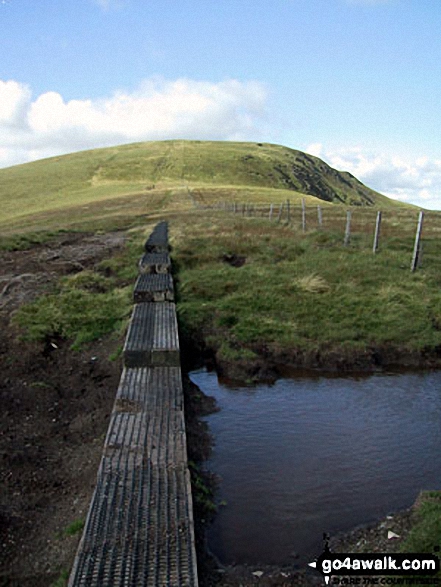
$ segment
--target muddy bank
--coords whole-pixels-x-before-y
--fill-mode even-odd
[[[243,360],[231,361],[224,359],[216,349],[205,348],[205,354],[208,365],[215,368],[221,377],[242,383],[273,382],[280,378],[294,376],[300,373],[339,375],[354,373],[369,374],[385,370],[414,370],[441,369],[441,349],[429,350],[420,353],[406,349],[383,347],[374,348],[363,351],[349,351],[345,349],[337,349],[324,352],[315,351],[311,352],[304,351],[271,349],[259,347],[252,349],[256,354],[256,358]]]
[[[102,339],[91,344],[82,352],[72,352],[69,342],[58,337],[39,343],[22,342],[19,333],[10,323],[11,314],[22,304],[47,291],[59,277],[93,267],[100,261],[121,249],[125,239],[121,233],[98,236],[89,234],[62,234],[48,244],[38,245],[29,250],[0,252],[0,400],[2,408],[0,419],[0,586],[48,587],[70,568],[79,541],[81,522],[85,517],[94,487],[104,439],[121,371],[120,362],[108,360],[120,344],[118,340]]]
[[[181,327],[181,333],[183,352],[183,361],[188,371],[203,366],[215,371],[224,379],[240,384],[273,383],[278,379],[295,377],[299,375],[318,374],[334,376],[355,373],[367,375],[385,370],[409,371],[441,369],[441,348],[427,349],[420,352],[411,350],[405,347],[385,346],[371,346],[361,350],[339,348],[305,351],[306,350],[280,348],[275,345],[258,345],[243,347],[237,346],[238,356],[232,360],[224,356],[221,349],[211,344],[212,338],[222,339],[222,330],[196,331],[187,332]],[[242,354],[255,355],[243,359]],[[227,333],[223,337],[227,340]]]
[[[249,587],[257,585],[264,587],[313,587],[325,584],[321,574],[310,569],[300,568],[292,561],[287,561],[286,565],[275,566],[261,565],[248,566],[244,565],[230,566],[214,565],[210,575],[201,576],[201,587],[207,586],[230,587]],[[414,522],[415,506],[407,510],[393,514],[373,524],[358,527],[349,532],[332,537],[329,544],[331,551],[338,553],[396,553],[407,536]],[[394,532],[398,537],[388,538],[389,531]],[[315,553],[318,557],[321,552]]]
[[[116,349],[115,341],[103,341],[90,347],[87,352],[74,353],[61,341],[57,341],[57,349],[45,356],[45,345],[18,345],[11,340],[3,340],[0,351],[1,370],[0,395],[2,414],[0,421],[0,585],[15,585],[35,587],[50,585],[63,570],[69,569],[74,555],[79,534],[69,535],[70,526],[84,519],[94,487],[104,439],[120,374],[120,366],[108,360],[109,353]]]

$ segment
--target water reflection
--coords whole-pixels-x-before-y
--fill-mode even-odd
[[[275,385],[246,389],[229,388],[218,383],[216,374],[199,371],[191,374],[192,380],[206,393],[215,397],[221,410],[207,418],[216,443],[208,467],[222,477],[219,498],[228,502],[221,510],[209,534],[209,545],[223,563],[284,563],[295,553],[304,559],[319,552],[323,531],[333,533],[375,520],[389,513],[410,506],[420,490],[441,488],[441,373],[390,375],[377,375],[367,378],[306,378],[278,381]]]

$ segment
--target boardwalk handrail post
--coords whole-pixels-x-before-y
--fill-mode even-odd
[[[344,242],[344,246],[348,246],[349,242],[350,242],[351,228],[351,212],[349,209],[347,212],[346,220],[346,224]]]
[[[373,253],[374,255],[377,251],[379,246],[379,239],[381,223],[382,216],[382,212],[378,211],[377,213],[375,231],[373,246]]]
[[[411,271],[414,272],[418,266],[419,258],[420,258],[421,246],[420,241],[421,243],[422,226],[423,228],[424,211],[421,210],[419,213],[419,217],[418,222],[416,234],[413,254],[411,266]]]

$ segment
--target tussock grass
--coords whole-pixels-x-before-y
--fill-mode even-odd
[[[437,252],[440,244],[431,230],[426,232],[426,241],[433,249],[425,255],[423,265],[414,275],[410,271],[416,213],[409,211],[403,219],[399,247],[394,236],[382,235],[381,250],[375,255],[371,254],[373,223],[368,231],[355,235],[348,247],[343,246],[344,222],[339,233],[337,222],[332,224],[329,232],[313,230],[304,233],[294,226],[272,223],[267,220],[222,213],[197,215],[190,223],[176,217],[172,223],[174,258],[179,267],[179,316],[184,331],[204,333],[210,346],[222,356],[243,356],[244,348],[252,353],[275,352],[355,353],[360,353],[387,348],[417,353],[434,352],[441,344],[440,316],[441,302]],[[235,255],[245,257],[245,264],[239,268],[229,265],[224,259]],[[386,230],[393,223],[393,216],[383,219]]]
[[[99,263],[96,271],[84,270],[76,274],[61,278],[52,291],[40,296],[34,301],[21,307],[13,316],[13,320],[22,330],[22,336],[25,340],[41,341],[55,337],[60,337],[70,340],[72,349],[77,350],[87,343],[113,333],[122,336],[132,309],[132,293],[137,271],[137,262],[141,254],[142,246],[133,235],[122,252]]]
[[[8,236],[0,236],[0,251],[14,251],[25,250],[44,243],[49,242],[61,231],[41,231],[37,232],[28,232],[21,234],[12,234]]]
[[[319,275],[312,273],[312,274],[304,276],[295,280],[295,282],[299,289],[305,292],[314,293],[321,293],[329,291],[330,287],[326,280]]]
[[[116,290],[109,293],[97,293],[89,290],[73,288],[68,290],[64,289],[58,292],[41,296],[34,302],[19,309],[14,318],[15,322],[25,330],[24,339],[38,341],[50,337],[60,336],[64,338],[73,340],[72,349],[79,349],[83,344],[99,338],[114,331],[122,331],[131,309],[130,287]]]

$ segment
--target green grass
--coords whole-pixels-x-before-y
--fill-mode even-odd
[[[63,570],[62,572],[61,570],[59,577],[52,583],[50,587],[66,587],[69,579],[69,571],[67,570]]]
[[[434,553],[439,556],[441,545],[441,491],[423,491],[417,501],[414,524],[408,536],[401,546],[400,550],[404,553]],[[435,576],[441,579],[441,571]],[[439,551],[435,553],[436,548]]]
[[[415,514],[416,522],[413,527],[406,540],[402,543],[401,548],[402,552],[433,552],[435,547],[441,548],[441,491],[426,491],[422,493],[417,501],[417,506]]]
[[[13,320],[21,329],[23,340],[40,341],[57,336],[70,340],[72,349],[77,350],[87,343],[113,333],[122,336],[132,309],[132,294],[137,268],[137,261],[141,254],[142,246],[140,242],[144,231],[138,231],[135,238],[129,239],[123,252],[101,262],[98,266],[97,271],[85,270],[73,275],[61,278],[52,291],[38,297],[35,301],[21,306],[14,315]]]
[[[87,270],[60,280],[53,289],[17,311],[13,319],[26,339],[42,340],[55,335],[68,339],[74,349],[109,334],[121,337],[132,308],[131,294],[144,241],[157,221],[168,218],[177,287],[180,332],[183,337],[202,339],[219,361],[242,366],[270,358],[286,364],[303,355],[339,361],[391,349],[403,354],[418,353],[423,357],[441,349],[441,277],[439,271],[441,213],[427,213],[424,226],[423,265],[414,275],[409,271],[416,225],[416,212],[368,189],[351,176],[334,172],[320,160],[278,145],[187,141],[168,141],[136,144],[72,154],[0,170],[0,249],[8,251],[27,249],[52,240],[60,230],[97,231],[126,230],[131,237],[123,252],[101,262],[94,271]],[[420,507],[420,520],[409,538],[408,549],[430,548],[441,540],[439,500],[431,497]],[[268,221],[268,208],[257,218],[205,209],[223,203],[275,204],[273,222]],[[209,488],[196,470],[192,472],[198,503],[211,512],[215,507]],[[384,212],[379,253],[374,256],[371,251],[375,212],[380,207]],[[342,247],[347,205],[354,205],[350,246]],[[286,212],[277,224],[280,202],[291,201],[291,224],[286,226]],[[307,203],[306,234],[301,231],[301,198]],[[247,259],[239,268],[225,262],[234,255]],[[317,230],[317,203],[323,208],[323,229]],[[69,573],[63,573],[53,586],[65,585]],[[79,520],[68,531],[81,531]],[[46,383],[36,382],[35,393]],[[251,380],[244,369],[244,380]]]
[[[427,233],[427,251],[423,267],[415,273],[410,272],[413,243],[413,217],[409,211],[407,235],[403,221],[400,242],[388,235],[387,221],[380,251],[376,256],[371,253],[372,234],[359,233],[348,248],[343,246],[343,233],[332,227],[329,233],[312,230],[304,234],[295,229],[255,218],[244,218],[232,215],[202,216],[190,223],[175,221],[174,258],[179,268],[179,317],[183,331],[204,336],[212,349],[228,360],[265,353],[280,354],[298,352],[325,355],[332,353],[361,355],[375,349],[395,348],[408,352],[421,353],[433,351],[441,345],[441,298],[437,254],[439,243],[431,242],[433,234]],[[247,262],[241,267],[233,267],[224,261],[230,255],[244,256]]]
[[[28,232],[21,234],[12,234],[8,236],[0,236],[0,251],[16,251],[29,249],[37,245],[49,242],[60,232],[58,231],[40,231],[38,232]]]
[[[67,536],[74,536],[81,533],[83,530],[85,523],[86,522],[82,519],[78,519],[74,521],[64,530],[64,535]]]
[[[364,186],[349,174],[338,174],[317,158],[308,156],[298,151],[277,145],[248,143],[186,141],[162,141],[125,145],[70,154],[15,166],[0,170],[0,231],[6,235],[32,227],[36,230],[42,230],[80,226],[91,221],[94,225],[122,221],[128,224],[136,217],[168,210],[187,210],[196,205],[207,205],[221,200],[245,202],[279,203],[289,198],[294,202],[305,196],[308,202],[327,200],[346,204],[367,205],[374,202],[383,207],[393,207],[398,204]]]
[[[14,317],[14,321],[25,330],[24,340],[37,341],[43,340],[47,337],[59,336],[72,340],[72,349],[77,350],[84,344],[115,331],[122,332],[131,310],[131,288],[127,287],[102,293],[69,285],[67,289],[64,285],[55,292],[41,296],[35,301],[20,308]]]

